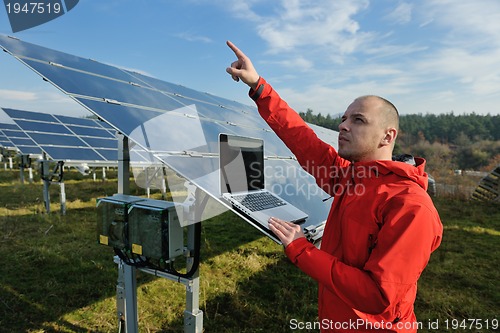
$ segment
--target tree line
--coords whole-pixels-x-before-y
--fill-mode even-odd
[[[500,162],[500,115],[481,115],[473,113],[469,114],[456,115],[452,112],[444,114],[416,114],[400,115],[400,128],[395,153],[405,152],[424,157],[428,160],[428,167],[432,169],[485,169],[492,168]],[[338,126],[341,122],[341,117],[333,117],[329,114],[325,116],[320,113],[316,114],[310,108],[305,112],[299,112],[300,116],[307,122],[338,131]]]
[[[463,143],[464,135],[473,142],[484,140],[491,140],[495,141],[500,140],[500,115],[479,115],[474,113],[461,115],[454,115],[452,111],[451,113],[435,115],[436,114],[412,114],[400,116],[400,135],[404,136],[406,144],[414,144],[424,139],[432,143],[437,142],[445,144],[458,144]],[[299,112],[300,116],[307,122],[338,131],[338,126],[341,121],[341,117],[333,117],[329,114],[324,116],[320,113],[314,115],[313,110],[309,109],[305,112]]]

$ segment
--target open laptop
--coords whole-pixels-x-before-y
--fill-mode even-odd
[[[222,198],[231,204],[236,210],[260,224],[267,229],[269,217],[275,217],[287,221],[295,223],[300,223],[304,222],[308,215],[281,198],[277,196],[265,189],[264,152],[264,143],[262,139],[251,138],[221,133],[219,136],[219,156],[220,186]]]

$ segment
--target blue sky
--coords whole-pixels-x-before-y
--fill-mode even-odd
[[[0,33],[15,36],[25,41],[144,73],[161,79],[252,105],[243,83],[234,83],[224,70],[235,58],[224,42],[230,39],[251,58],[256,68],[297,111],[311,109],[316,113],[340,115],[355,97],[367,94],[381,95],[394,102],[402,114],[417,113],[500,113],[500,0],[425,0],[417,1],[385,0],[237,0],[81,0],[75,8],[59,18],[34,28],[13,34],[4,7],[0,7]],[[0,55],[0,106],[76,116],[88,114],[85,110],[3,51]]]

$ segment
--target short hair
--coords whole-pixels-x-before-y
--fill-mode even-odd
[[[399,131],[399,113],[397,109],[393,103],[386,99],[380,96],[374,95],[367,95],[363,96],[356,98],[362,100],[369,98],[375,98],[382,102],[382,109],[387,112],[388,117],[386,118],[386,122],[389,123],[392,121],[392,123],[394,123],[396,129]]]

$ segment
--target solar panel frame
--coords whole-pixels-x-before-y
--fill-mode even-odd
[[[9,136],[3,131],[12,131],[13,128],[17,128],[17,125],[14,124],[0,123],[0,145],[4,148],[8,150],[16,150],[17,152],[17,148],[14,144],[9,138]]]
[[[108,128],[103,127],[100,122],[93,119],[87,119],[22,110],[3,108],[4,112],[15,122],[18,130],[5,130],[10,139],[22,153],[27,155],[45,152],[50,159],[63,161],[68,165],[85,163],[90,166],[117,165],[117,155],[118,141],[111,133]],[[84,129],[87,135],[78,135],[78,129]],[[99,141],[103,146],[96,145]]]
[[[303,226],[318,225],[325,221],[329,210],[330,202],[325,202],[329,197],[316,185],[312,176],[295,170],[302,170],[291,152],[271,130],[254,107],[184,87],[140,74],[64,53],[0,36],[0,44],[4,50],[29,67],[55,86],[127,137],[147,153],[143,154],[131,153],[134,158],[149,160],[152,156],[185,178],[191,181],[220,203],[231,209],[220,197],[218,186],[218,136],[221,132],[265,139],[266,163],[275,168],[279,167],[296,171],[296,177],[288,177],[285,184],[294,188],[296,194],[287,195],[287,200],[307,212],[310,217]],[[317,127],[311,126],[321,139],[333,144],[338,133]],[[271,187],[279,183],[271,176],[265,179]],[[307,186],[307,193],[298,193],[301,186]],[[162,135],[164,143],[159,142]],[[246,217],[238,214],[250,223]],[[163,126],[163,133],[150,130],[161,131]]]

